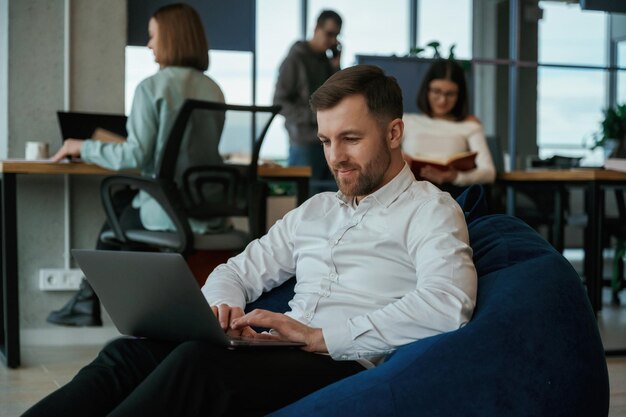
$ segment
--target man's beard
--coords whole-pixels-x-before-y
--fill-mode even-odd
[[[383,180],[384,175],[388,168],[391,162],[391,153],[381,140],[382,144],[376,153],[376,157],[366,165],[362,167],[350,164],[349,162],[340,164],[334,167],[329,167],[334,177],[338,187],[343,194],[350,197],[359,196],[365,196],[370,194],[378,189]],[[336,172],[341,169],[355,169],[358,173],[357,177],[352,180],[342,179]]]

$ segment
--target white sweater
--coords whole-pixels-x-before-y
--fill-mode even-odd
[[[459,186],[464,186],[477,183],[492,183],[495,179],[495,170],[491,155],[486,141],[482,124],[472,120],[459,122],[433,118],[420,114],[408,113],[403,116],[405,127],[402,148],[404,153],[410,156],[427,156],[437,158],[446,158],[457,153],[467,151],[477,151],[476,163],[477,167],[471,171],[459,172],[453,184]]]

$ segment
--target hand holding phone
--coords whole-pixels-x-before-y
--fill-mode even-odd
[[[332,56],[331,58],[337,58],[340,56],[341,52],[341,43],[337,41],[337,43],[333,46],[330,49]]]

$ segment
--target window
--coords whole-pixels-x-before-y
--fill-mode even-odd
[[[271,105],[279,67],[293,43],[301,38],[300,1],[270,0],[257,0],[256,42],[257,54],[257,105]],[[271,124],[264,141],[261,152],[261,158],[282,161],[286,161],[288,153],[288,136],[284,126],[284,118],[278,115]],[[275,29],[280,26],[280,30]]]
[[[160,66],[154,61],[154,57],[152,52],[149,48],[145,47],[127,46],[125,52],[125,113],[127,116],[130,112],[134,93],[139,83],[144,79],[156,73]]]
[[[205,73],[218,83],[224,93],[226,102],[234,104],[252,104],[252,53],[248,52],[222,51],[212,50],[209,53],[209,70]],[[126,51],[125,104],[126,115],[130,112],[133,96],[137,86],[142,80],[156,73],[160,67],[155,61],[151,50],[146,47],[137,47],[127,46]],[[245,152],[251,147],[246,137],[242,139],[242,143],[226,142],[220,142],[220,153],[224,154]]]
[[[538,142],[540,149],[546,154],[541,157],[548,157],[557,153],[561,155],[582,156],[589,144],[590,134],[597,128],[601,111],[605,106],[606,99],[605,95],[606,75],[604,71],[598,70],[567,69],[544,67],[539,69],[538,76]]]
[[[342,31],[339,37],[342,44],[342,67],[347,67],[355,64],[355,55],[360,54],[406,55],[409,50],[408,35],[409,31],[408,4],[407,0],[387,0],[383,2],[376,0],[364,0],[360,1],[348,0],[309,0],[307,36],[311,37],[315,26],[316,20],[323,9],[330,9],[336,11],[342,17],[343,23]]]
[[[546,158],[556,154],[572,156],[587,156],[586,164],[593,165],[600,164],[601,152],[592,152],[589,148],[591,135],[598,127],[602,109],[606,106],[607,71],[601,68],[607,65],[607,40],[606,36],[607,20],[605,13],[581,10],[579,6],[550,2],[541,2],[540,7],[544,10],[543,18],[539,23],[539,64],[552,64],[538,68],[537,139],[540,157]],[[576,66],[595,66],[601,69],[576,68]]]
[[[579,4],[569,4],[541,1],[540,6],[543,10],[543,17],[539,22],[539,62],[556,64],[591,65],[607,65],[606,47],[607,43],[606,37],[607,25],[605,13],[601,12],[581,10]]]
[[[209,68],[206,73],[219,84],[224,93],[227,102],[234,104],[252,104],[252,54],[248,52],[237,52],[212,50],[209,54]],[[146,47],[126,46],[125,96],[125,110],[127,115],[130,111],[133,95],[138,84],[144,79],[156,73],[159,69],[151,50]]]
[[[448,58],[450,47],[455,44],[455,56],[459,59],[468,59],[472,57],[472,0],[449,0],[445,1],[435,0],[420,0],[418,3],[419,7],[418,16],[418,33],[417,46],[424,47],[432,41],[437,41],[441,44],[439,50],[442,58]],[[426,48],[426,56],[432,56],[432,48]]]
[[[617,72],[617,92],[616,97],[617,103],[622,104],[626,103],[626,70],[621,70]],[[626,68],[626,40],[622,40],[617,45],[617,66],[621,68]]]

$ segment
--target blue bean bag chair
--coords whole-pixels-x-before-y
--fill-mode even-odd
[[[423,416],[427,417],[480,416],[518,416],[575,417],[608,416],[609,384],[605,357],[595,318],[578,275],[566,259],[530,227],[515,217],[504,215],[488,215],[482,187],[472,186],[456,199],[465,212],[479,280],[477,304],[472,320],[461,329],[417,341],[400,348],[382,365],[337,382],[271,414],[276,417],[329,416]],[[248,307],[284,311],[293,292],[294,279],[266,294]]]

